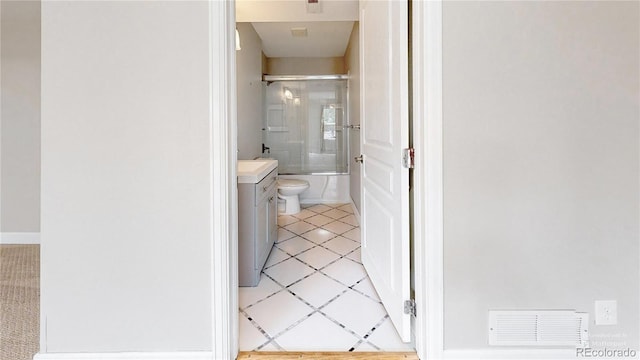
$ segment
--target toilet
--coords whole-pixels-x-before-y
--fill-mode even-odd
[[[281,214],[288,215],[295,214],[300,212],[300,204],[298,195],[305,191],[310,186],[308,181],[295,179],[278,179],[278,197],[285,201],[285,211]]]

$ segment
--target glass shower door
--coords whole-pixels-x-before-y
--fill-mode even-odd
[[[337,174],[348,173],[347,106],[347,95],[346,80],[296,80],[294,81],[273,81],[265,82],[265,111],[263,133],[263,140],[266,146],[270,148],[271,156],[279,161],[279,174]]]

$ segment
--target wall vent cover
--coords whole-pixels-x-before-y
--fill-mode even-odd
[[[578,313],[572,310],[513,310],[507,311],[489,310],[489,345],[496,346],[563,346],[588,347],[588,313]]]

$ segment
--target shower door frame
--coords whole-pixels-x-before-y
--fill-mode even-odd
[[[340,80],[349,81],[349,75],[345,74],[330,74],[328,75],[263,75],[262,80],[267,83],[267,87],[273,82],[296,81],[307,81],[330,80]],[[293,173],[285,172],[279,173],[282,175],[349,175],[351,170],[349,159],[351,155],[349,136],[348,132],[344,141],[346,150],[346,171],[342,172],[338,171],[329,172],[316,171],[306,172],[297,172]],[[349,113],[348,108],[350,100],[349,99],[349,92],[347,89],[345,96],[345,103],[343,108],[347,110],[342,117],[347,121],[342,127],[348,131],[351,131]],[[263,115],[264,117],[264,121],[268,121],[268,113]],[[269,131],[267,125],[263,126],[263,131]],[[265,145],[270,145],[265,142],[264,133],[262,140]],[[336,169],[337,167],[337,153],[336,155]],[[265,106],[265,110],[268,111],[268,106]],[[264,92],[262,96],[266,96]],[[346,85],[348,90],[348,83]]]

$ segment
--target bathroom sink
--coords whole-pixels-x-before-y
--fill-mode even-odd
[[[237,171],[238,183],[257,183],[261,180],[273,170],[277,168],[278,164],[278,161],[273,159],[259,159],[255,160],[238,160],[237,167]]]

